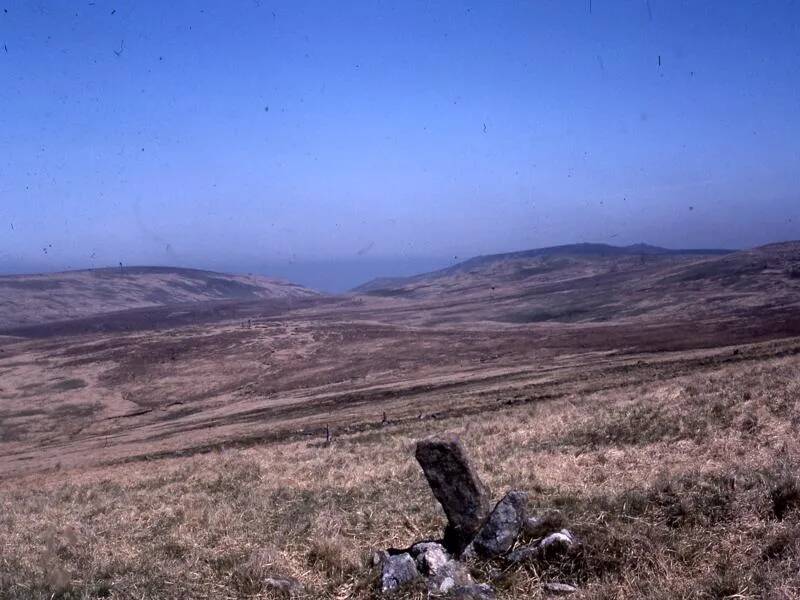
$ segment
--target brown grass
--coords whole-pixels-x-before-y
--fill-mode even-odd
[[[540,598],[542,581],[565,581],[581,586],[580,598],[795,598],[799,596],[800,508],[798,425],[800,421],[800,358],[792,356],[764,360],[744,368],[735,364],[651,381],[481,414],[386,427],[377,431],[338,436],[331,445],[299,441],[82,471],[48,473],[6,481],[0,489],[0,598],[280,598],[264,583],[267,577],[291,577],[301,581],[310,598],[374,598],[377,575],[369,566],[372,551],[439,535],[444,521],[413,459],[413,444],[419,437],[441,430],[459,431],[496,499],[510,486],[529,491],[535,511],[557,510],[582,541],[580,550],[558,561],[507,568],[500,565],[480,566],[477,577],[495,582],[501,598]],[[424,598],[424,591],[410,590],[406,596]]]

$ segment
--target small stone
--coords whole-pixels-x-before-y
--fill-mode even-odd
[[[572,533],[565,529],[549,535],[541,540],[538,545],[544,558],[548,558],[561,555],[565,553],[574,547],[576,543],[575,539]]]
[[[302,585],[296,580],[292,578],[276,578],[268,577],[263,582],[263,587],[272,591],[287,595],[291,597],[298,595],[302,592]]]
[[[444,545],[452,554],[459,555],[476,534],[488,516],[489,510],[489,494],[469,460],[465,449],[457,436],[451,434],[419,441],[416,446],[415,456],[422,468],[434,495],[441,505],[448,520],[448,525],[445,531]]]
[[[441,544],[436,542],[420,542],[411,547],[410,552],[415,559],[418,570],[422,573],[428,575],[437,575],[450,559],[449,555]]]
[[[579,590],[577,588],[571,585],[563,583],[552,582],[542,584],[544,591],[553,595],[568,595],[576,592]]]
[[[527,494],[519,491],[510,491],[497,504],[487,520],[473,541],[473,545],[478,554],[484,557],[494,557],[504,554],[510,550],[517,538],[521,530],[527,503]]]
[[[407,584],[415,580],[420,576],[413,558],[407,552],[395,555],[389,556],[383,561],[381,579],[382,591],[383,593],[394,591]]]
[[[516,563],[537,559],[547,559],[562,555],[572,549],[577,543],[572,533],[565,529],[560,530],[562,531],[550,534],[536,543],[519,547],[507,555],[506,558],[509,562]]]

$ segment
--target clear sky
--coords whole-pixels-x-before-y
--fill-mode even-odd
[[[282,275],[329,289],[346,287],[374,275],[424,270],[473,255],[584,241],[627,244],[641,241],[673,247],[746,247],[800,236],[800,2],[727,0],[377,1],[88,1],[0,0],[0,269],[7,272],[127,264],[172,264]]]

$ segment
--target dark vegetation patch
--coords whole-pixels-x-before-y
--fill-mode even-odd
[[[499,319],[504,322],[525,324],[550,321],[569,322],[577,322],[586,316],[594,312],[590,309],[574,307],[574,308],[565,307],[558,309],[538,309],[527,311],[510,313]]]
[[[64,392],[79,389],[85,388],[88,384],[83,379],[77,378],[70,378],[54,383],[51,387],[52,390],[58,392]]]
[[[693,440],[701,441],[711,428],[725,428],[731,425],[733,418],[731,407],[726,403],[718,400],[707,405],[699,404],[693,407],[683,406],[683,410],[647,403],[643,403],[622,407],[616,407],[597,412],[597,416],[586,421],[567,433],[559,442],[568,445],[593,447],[628,445],[636,446],[665,441]]]
[[[46,411],[41,409],[24,409],[17,411],[5,411],[0,414],[0,419],[5,418],[21,418],[46,414]]]
[[[367,294],[366,295],[382,297],[411,297],[414,295],[414,291],[412,290],[400,288],[386,288],[382,289],[369,290],[363,293]]]
[[[796,484],[789,485],[791,501],[782,516],[792,524],[785,528],[772,515],[776,489],[785,490],[785,472],[795,470],[797,465],[782,465],[762,471],[735,470],[661,478],[648,487],[630,489],[615,495],[582,496],[542,490],[545,500],[560,511],[568,522],[572,522],[582,544],[576,551],[560,559],[527,567],[545,580],[572,581],[585,585],[595,582],[618,583],[638,579],[643,587],[642,598],[669,598],[658,587],[663,584],[656,573],[647,570],[665,559],[677,563],[676,569],[686,569],[685,582],[696,598],[729,598],[745,589],[763,589],[773,579],[785,581],[794,577],[792,563],[800,546],[800,515]],[[713,569],[705,573],[689,572],[690,565],[706,560],[710,551],[714,555]],[[725,548],[724,539],[736,539],[736,553],[729,555]],[[764,566],[786,560],[786,567]]]
[[[772,502],[772,510],[776,519],[783,520],[789,512],[797,509],[800,505],[800,487],[796,478],[792,477],[788,477],[778,482],[773,488],[770,493],[770,497]]]
[[[22,423],[10,422],[8,418],[0,417],[0,443],[18,441],[22,439],[24,434],[27,430],[26,426]]]
[[[99,403],[85,403],[83,404],[61,404],[49,411],[49,415],[57,420],[73,418],[86,418],[99,411],[104,407]]]

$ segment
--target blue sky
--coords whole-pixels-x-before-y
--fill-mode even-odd
[[[333,290],[371,276],[424,270],[473,255],[584,241],[626,244],[640,241],[674,247],[746,247],[800,235],[800,2],[622,0],[330,2],[249,0],[238,2],[45,2],[1,0],[0,19],[0,269],[9,272],[126,264],[172,264],[277,274]]]

